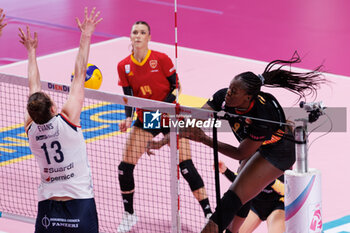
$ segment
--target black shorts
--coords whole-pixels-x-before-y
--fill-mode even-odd
[[[279,200],[280,199],[272,200],[265,200],[253,199],[251,202],[251,210],[258,215],[259,218],[263,221],[265,221],[270,214],[274,211],[279,209],[284,210],[284,202]]]
[[[295,162],[296,159],[295,154],[295,143],[292,141],[286,139],[282,139],[282,140],[273,144],[268,145],[260,147],[259,151],[261,155],[273,165],[277,168],[283,171],[290,169]]]
[[[161,133],[164,135],[168,134],[170,132],[170,128],[165,128],[161,127],[160,129],[144,129],[143,124],[138,118],[137,118],[134,123],[134,126],[146,131],[152,134],[153,136],[154,137]]]
[[[35,233],[49,233],[98,233],[98,220],[95,202],[93,198],[89,199],[77,199],[66,201],[62,201],[46,200],[38,202],[38,212],[36,220],[35,229]]]

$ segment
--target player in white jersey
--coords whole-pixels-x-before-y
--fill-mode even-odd
[[[28,136],[30,148],[36,159],[40,168],[41,182],[38,191],[38,211],[35,228],[35,233],[46,232],[85,232],[98,232],[98,220],[92,185],[91,171],[88,162],[85,143],[80,124],[80,116],[84,101],[84,85],[91,38],[96,26],[103,18],[98,19],[100,12],[95,13],[95,7],[89,15],[85,7],[85,17],[83,22],[76,18],[77,24],[81,32],[80,44],[75,63],[75,76],[72,81],[68,98],[62,108],[61,113],[57,115],[57,109],[55,104],[48,95],[41,91],[41,82],[36,57],[36,50],[38,43],[37,32],[32,39],[28,25],[26,33],[20,28],[20,41],[28,51],[28,66],[29,94],[24,126]]]

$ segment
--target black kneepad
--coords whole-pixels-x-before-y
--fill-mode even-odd
[[[251,203],[249,200],[247,203],[243,205],[239,211],[238,211],[236,215],[242,218],[246,218],[250,210],[251,204]]]
[[[134,179],[133,172],[135,165],[123,162],[121,162],[118,167],[118,177],[120,185],[121,191],[129,191],[133,190],[135,186],[134,183]]]
[[[229,190],[228,190],[221,199],[220,201],[221,211],[221,222],[223,229],[226,229],[233,219],[237,212],[242,206],[242,203],[240,199],[233,191]],[[218,211],[216,208],[216,210],[210,218],[211,220],[217,224],[218,224]]]
[[[195,167],[191,159],[183,161],[179,164],[181,173],[188,183],[192,191],[194,191],[205,186],[202,179]]]

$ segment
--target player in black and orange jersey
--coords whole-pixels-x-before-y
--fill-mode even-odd
[[[234,221],[243,221],[243,223],[239,229],[238,233],[252,233],[263,221],[267,221],[268,233],[283,233],[285,230],[285,222],[284,199],[284,174],[277,179],[272,182],[261,191],[256,197],[251,200],[250,205],[250,210],[247,217],[245,219],[237,215],[234,217]],[[223,174],[228,179],[233,182],[237,176],[237,173],[235,173],[228,168],[223,161],[219,161],[219,172]],[[231,225],[226,229],[226,233],[237,232],[237,231],[234,227],[235,223]]]
[[[148,43],[151,38],[149,25],[143,21],[138,21],[132,27],[131,33],[132,53],[124,59],[118,64],[119,84],[123,88],[124,94],[149,99],[173,103],[176,98],[175,94],[177,86],[176,83],[178,79],[175,68],[171,60],[166,54],[148,49]],[[133,207],[134,179],[133,170],[139,159],[145,151],[148,141],[160,133],[165,135],[169,133],[169,128],[153,129],[143,129],[143,109],[136,110],[138,116],[129,134],[122,160],[118,168],[119,172],[119,181],[125,210],[122,221],[118,227],[118,232],[128,232],[137,223],[137,218]],[[208,198],[203,181],[192,161],[188,139],[180,139],[179,164],[181,173],[188,183],[193,194],[200,204],[206,217],[212,214]],[[119,125],[120,130],[124,132],[131,127],[132,123],[133,109],[125,106],[126,118]]]
[[[249,201],[259,194],[261,190],[291,167],[295,161],[295,147],[294,140],[288,140],[288,136],[292,136],[286,121],[283,109],[273,95],[261,91],[261,86],[280,87],[289,90],[303,98],[309,94],[315,94],[319,85],[326,82],[321,73],[319,67],[313,71],[303,73],[299,73],[283,69],[284,66],[300,62],[300,57],[296,53],[291,60],[276,60],[269,63],[262,74],[257,75],[252,72],[246,72],[236,75],[231,81],[229,87],[217,91],[213,96],[202,108],[217,111],[224,111],[230,125],[239,143],[237,147],[218,141],[217,146],[219,152],[231,158],[243,161],[237,177],[221,200],[222,213],[220,221],[218,221],[218,213],[214,212],[202,231],[204,233],[213,233],[218,232],[218,222],[222,223],[222,227],[226,229],[235,215],[239,213],[243,216],[249,212]],[[180,128],[180,136],[202,143],[213,148],[213,139],[205,133],[202,129],[194,127]],[[148,144],[148,149],[158,148],[169,139],[165,138],[158,142]]]
[[[223,228],[227,228],[236,214],[247,208],[250,200],[260,193],[263,188],[282,175],[284,171],[292,167],[295,161],[295,145],[290,128],[286,121],[283,109],[274,96],[261,90],[261,86],[274,87],[280,87],[289,90],[303,98],[310,94],[317,95],[317,89],[321,84],[326,82],[320,71],[321,66],[312,71],[303,73],[294,72],[282,68],[301,61],[299,56],[296,52],[291,60],[276,60],[269,63],[262,74],[257,75],[252,72],[246,72],[236,75],[231,81],[229,87],[217,91],[213,96],[202,108],[225,112],[231,127],[239,143],[237,147],[218,141],[218,152],[237,160],[243,160],[237,177],[221,200],[222,212],[220,221]],[[184,130],[180,135],[203,143],[209,146],[213,147],[213,139],[198,128]],[[218,232],[218,215],[215,211],[201,232],[206,233],[213,233]],[[233,227],[237,227],[240,223],[235,223]]]

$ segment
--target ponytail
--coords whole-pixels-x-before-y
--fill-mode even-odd
[[[252,72],[245,72],[235,76],[243,81],[243,87],[248,94],[254,97],[260,92],[261,86],[274,87],[280,87],[288,90],[298,95],[299,96],[299,100],[309,95],[313,96],[317,96],[317,89],[319,89],[320,85],[327,82],[326,81],[321,73],[322,65],[318,66],[315,70],[308,72],[302,73],[294,72],[281,69],[286,66],[301,62],[301,59],[296,51],[293,56],[290,60],[275,60],[269,63],[262,74],[257,75]]]
[[[317,96],[317,89],[319,89],[321,84],[326,83],[326,81],[321,73],[322,65],[318,66],[315,70],[309,72],[301,73],[284,70],[281,68],[286,67],[284,66],[302,62],[297,52],[295,52],[293,56],[290,60],[275,60],[269,63],[266,67],[262,75],[264,78],[264,85],[268,87],[280,87],[288,90],[298,95],[300,99],[304,98],[309,95],[313,96]],[[275,67],[279,65],[276,69]]]

